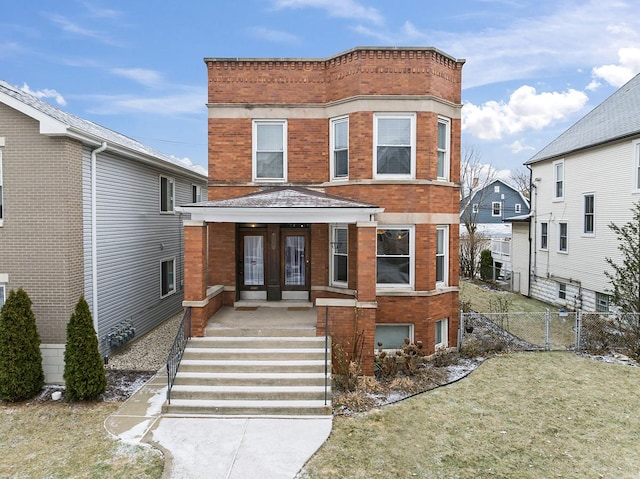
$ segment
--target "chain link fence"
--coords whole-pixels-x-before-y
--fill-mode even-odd
[[[606,354],[617,352],[632,356],[640,356],[640,314],[620,314],[585,312],[547,311],[543,312],[461,313],[459,346],[480,351],[504,351],[569,350],[594,354]]]

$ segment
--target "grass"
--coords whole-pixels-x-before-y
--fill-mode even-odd
[[[548,304],[522,295],[518,293],[514,293],[498,290],[492,290],[469,281],[460,279],[460,301],[469,301],[472,310],[479,312],[491,312],[491,301],[500,298],[509,302],[509,311],[518,312],[543,312],[548,308],[555,312],[558,308]]]
[[[119,407],[119,403],[81,403],[71,404],[62,402],[54,403],[0,404],[0,463],[0,477],[23,478],[111,478],[116,477],[147,478],[160,478],[163,470],[164,459],[158,452],[146,447],[129,445],[113,438],[108,434],[103,425],[105,418]]]
[[[336,417],[330,438],[306,465],[301,477],[316,479],[412,477],[427,478],[548,478],[555,477],[626,478],[637,477],[640,469],[640,415],[640,396],[636,393],[640,380],[640,368],[593,361],[568,353],[553,352],[508,354],[488,360],[464,380],[367,414],[349,417]]]

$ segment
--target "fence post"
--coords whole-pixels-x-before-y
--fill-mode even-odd
[[[463,343],[463,342],[465,327],[465,314],[461,309],[459,312],[460,319],[459,323],[458,338],[458,353]]]
[[[582,311],[578,309],[576,316],[575,333],[576,331],[575,347],[575,351],[578,352],[581,350],[581,339],[582,317]]]
[[[547,307],[545,315],[545,351],[549,351],[550,349],[550,311]]]

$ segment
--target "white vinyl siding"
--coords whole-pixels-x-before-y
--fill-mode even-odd
[[[450,157],[450,121],[448,118],[440,117],[438,119],[438,126],[437,149],[438,153],[437,164],[437,179],[449,181]]]
[[[348,117],[342,117],[331,120],[331,124],[330,129],[331,133],[330,140],[330,146],[331,158],[330,162],[331,174],[331,179],[348,179],[349,173],[349,121]]]
[[[374,177],[379,178],[387,178],[410,179],[415,177],[415,159],[416,129],[415,125],[416,119],[415,114],[374,114]]]
[[[253,125],[253,181],[280,182],[286,181],[287,177],[287,124],[286,120],[254,120]]]

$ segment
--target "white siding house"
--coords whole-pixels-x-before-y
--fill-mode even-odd
[[[620,263],[616,237],[609,227],[610,223],[622,225],[631,219],[631,207],[640,197],[640,75],[630,81],[529,160],[533,183],[531,221],[527,232],[522,229],[514,230],[514,235],[529,235],[532,246],[528,258],[530,278],[529,293],[532,297],[568,308],[592,311],[608,311],[610,285],[604,273],[608,268],[605,258],[609,257]]]

